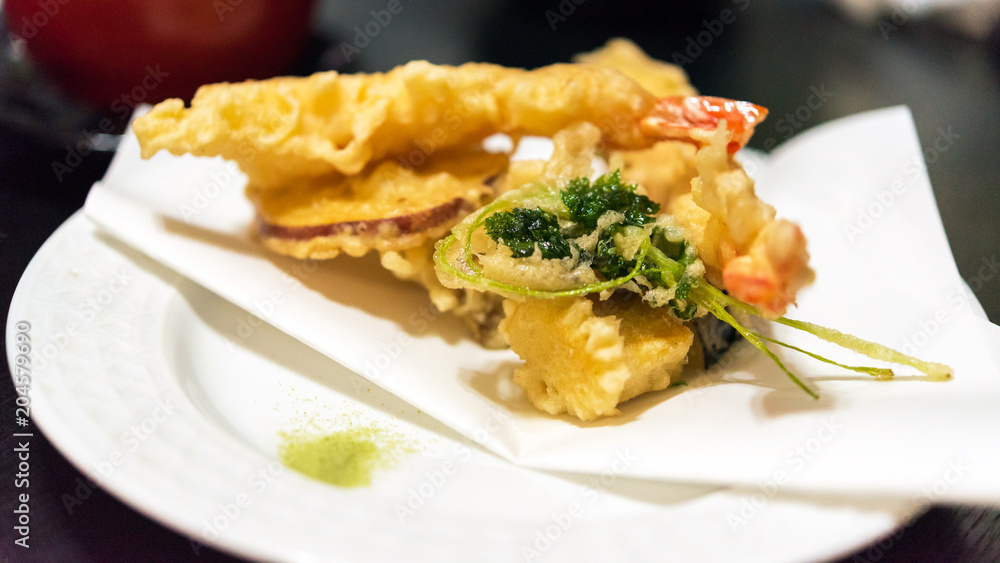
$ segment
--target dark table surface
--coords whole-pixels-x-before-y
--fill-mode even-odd
[[[689,5],[646,1],[632,4],[577,0],[572,14],[550,23],[545,11],[559,9],[559,2],[493,2],[478,0],[456,9],[446,2],[414,2],[349,65],[349,70],[382,70],[417,57],[448,64],[476,60],[528,67],[566,60],[574,53],[595,48],[610,36],[629,36],[660,59],[680,53],[693,82],[702,92],[752,100],[770,108],[773,117],[759,129],[753,145],[763,149],[768,139],[782,140],[793,131],[856,112],[899,104],[909,104],[925,147],[943,131],[952,131],[958,138],[928,166],[941,215],[960,272],[967,280],[977,275],[980,265],[1000,254],[1000,157],[1000,70],[997,33],[988,41],[974,41],[944,29],[936,23],[896,17],[898,29],[854,26],[824,4],[739,0]],[[2,560],[16,561],[236,561],[231,556],[205,549],[196,557],[188,541],[100,490],[70,514],[61,496],[76,489],[83,476],[37,433],[31,449],[31,548],[13,547],[14,393],[5,355],[0,372],[3,411],[0,468]],[[17,281],[36,250],[65,219],[81,207],[89,186],[103,175],[111,156],[93,153],[60,182],[51,164],[66,157],[62,146],[12,126],[0,127],[0,297],[5,315]],[[992,507],[934,506],[910,525],[846,557],[841,561],[1000,561],[1000,511]],[[322,5],[316,15],[317,39],[300,67],[311,70],[339,65],[337,44],[357,25],[363,25],[380,3],[328,3]],[[689,42],[728,7],[736,16],[704,49],[688,51]],[[983,284],[977,295],[992,322],[1000,322],[1000,282],[995,278]],[[831,91],[828,101],[803,113],[814,87]],[[801,117],[782,126],[780,117],[799,112]]]

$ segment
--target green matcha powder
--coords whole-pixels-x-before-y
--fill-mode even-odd
[[[357,487],[370,485],[373,471],[392,467],[401,454],[411,449],[399,435],[374,426],[344,430],[319,437],[298,433],[283,433],[279,453],[280,459],[286,466],[315,479],[340,487]]]

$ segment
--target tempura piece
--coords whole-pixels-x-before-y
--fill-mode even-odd
[[[443,286],[436,275],[432,258],[435,240],[431,239],[417,247],[399,251],[389,251],[381,253],[381,265],[402,280],[413,281],[422,285],[427,289],[431,302],[438,311],[449,313],[458,317],[466,324],[472,337],[486,348],[497,349],[507,348],[507,344],[496,328],[503,315],[500,296],[468,289],[453,289]]]
[[[794,301],[797,291],[812,281],[815,276],[809,266],[806,241],[799,227],[784,219],[776,219],[774,208],[760,200],[756,193],[754,183],[742,166],[728,154],[726,135],[721,131],[702,149],[676,142],[663,142],[650,149],[638,151],[617,151],[610,156],[610,168],[622,168],[623,178],[644,187],[644,193],[677,218],[687,231],[707,269],[706,276],[712,283],[725,288],[739,299],[756,306],[772,317],[781,316]]]
[[[624,181],[642,186],[648,196],[665,207],[669,207],[676,197],[691,193],[691,181],[699,174],[695,162],[696,147],[690,144],[672,141],[658,143],[650,149],[630,151],[613,151],[609,157],[609,169],[621,169]]]
[[[814,280],[814,272],[809,268],[805,237],[798,226],[784,219],[775,219],[775,209],[757,198],[752,180],[741,165],[728,157],[725,146],[727,137],[719,131],[711,144],[698,151],[696,159],[698,175],[692,182],[691,203],[708,212],[715,221],[703,217],[684,201],[676,202],[670,209],[690,231],[696,231],[704,236],[694,244],[709,251],[701,255],[706,264],[722,268],[724,287],[736,298],[756,306],[771,318],[783,315],[789,305],[794,304],[797,291]],[[724,228],[718,229],[720,221]]]
[[[615,69],[636,81],[641,86],[657,97],[680,96],[695,96],[698,92],[689,84],[687,75],[681,67],[651,58],[630,40],[622,38],[610,39],[604,47],[592,52],[580,54],[573,57],[573,62],[595,65]]]
[[[665,389],[682,372],[694,333],[673,317],[648,307],[637,297],[625,302],[602,302],[596,307],[586,296],[564,300],[530,299],[523,301],[505,300],[503,305],[506,316],[500,324],[500,331],[525,363],[515,371],[514,380],[523,389],[534,406],[550,414],[568,413],[585,421],[620,413],[617,407],[620,403],[646,392]],[[615,313],[603,315],[599,312],[613,307]]]
[[[298,178],[310,178],[336,172],[347,175],[358,173],[371,162],[395,155],[422,157],[441,148],[472,146],[497,131],[549,135],[580,119],[614,123],[615,116],[629,120],[652,109],[657,99],[625,76],[610,69],[558,65],[530,71],[485,64],[467,64],[459,67],[439,66],[417,60],[386,73],[345,75],[329,72],[302,78],[288,78],[201,87],[187,110],[180,100],[165,101],[134,124],[146,157],[163,148],[179,154],[219,155],[236,161],[257,187],[277,189]],[[636,122],[609,130],[615,144],[640,145],[642,136]]]
[[[492,196],[492,190],[486,183],[506,167],[506,156],[476,151],[437,154],[423,166],[415,170],[396,161],[383,161],[363,173],[345,178],[320,178],[293,184],[283,188],[266,190],[252,184],[246,190],[258,211],[258,231],[265,246],[277,252],[299,258],[324,259],[332,258],[343,252],[352,256],[361,256],[373,249],[383,252],[410,249],[439,238],[461,219]]]
[[[133,124],[145,158],[164,148],[176,154],[218,155],[235,161],[259,189],[279,189],[297,181],[333,174],[356,175],[372,162],[397,156],[412,164],[441,149],[470,147],[497,131],[516,136],[528,134],[548,136],[584,120],[599,127],[606,143],[613,148],[645,148],[660,140],[675,139],[704,144],[721,120],[730,120],[731,152],[746,142],[755,124],[766,116],[766,110],[752,104],[714,98],[658,98],[623,73],[594,65],[559,64],[528,71],[485,64],[468,64],[457,67],[438,66],[419,60],[382,74],[345,75],[329,72],[306,77],[211,85],[200,88],[188,109],[179,99],[162,102]]]
[[[450,151],[434,155],[422,166],[414,170],[395,161],[384,161],[358,175],[325,182],[321,179],[280,190],[261,190],[249,185],[247,192],[258,209],[258,233],[264,245],[273,251],[299,258],[330,259],[342,253],[358,257],[374,250],[380,253],[382,265],[399,279],[413,281],[424,286],[437,310],[454,314],[466,322],[473,337],[486,347],[495,348],[505,346],[496,329],[501,314],[499,297],[466,290],[446,289],[436,278],[431,257],[434,243],[472,210],[493,197],[489,182],[506,167],[506,155],[485,153],[481,151]]]

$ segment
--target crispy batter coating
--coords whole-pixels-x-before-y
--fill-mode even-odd
[[[691,202],[725,225],[724,236],[715,240],[703,239],[699,242],[715,251],[707,253],[719,258],[725,287],[734,296],[757,307],[766,315],[774,317],[783,315],[789,305],[794,304],[797,291],[814,280],[814,272],[809,268],[805,237],[798,226],[784,219],[776,219],[774,208],[757,198],[753,181],[740,164],[727,156],[725,133],[719,130],[709,145],[699,150],[695,158],[698,175],[692,182]],[[706,234],[720,233],[711,220],[704,222]],[[694,228],[699,228],[699,224],[689,223]],[[686,217],[678,214],[683,223]]]
[[[620,38],[610,39],[604,47],[592,52],[580,54],[573,57],[573,62],[595,65],[615,69],[636,81],[641,86],[658,97],[679,96],[695,96],[698,92],[689,84],[687,75],[681,67],[651,58],[630,40]]]
[[[582,120],[598,125],[608,146],[629,149],[647,148],[661,139],[678,139],[704,145],[720,119],[731,122],[731,153],[744,144],[767,110],[749,103],[706,97],[684,97],[692,92],[681,69],[649,59],[636,47],[612,42],[605,50],[586,56],[595,64],[557,64],[529,71],[475,62],[456,67],[416,61],[384,73],[344,75],[329,71],[304,78],[284,78],[200,87],[188,109],[177,99],[163,101],[133,124],[145,158],[164,148],[176,154],[222,156],[235,161],[259,189],[279,188],[297,180],[334,174],[351,175],[386,157],[399,157],[417,166],[429,155],[446,148],[471,146],[495,132],[549,136]]]
[[[342,252],[358,257],[373,249],[383,252],[418,247],[428,240],[435,240],[491,196],[492,190],[486,183],[506,167],[506,156],[476,151],[437,154],[417,170],[393,160],[383,161],[358,175],[305,181],[278,189],[265,190],[251,184],[246,191],[258,210],[258,231],[265,246],[277,252],[301,258],[323,259],[332,258]]]
[[[506,172],[497,181],[498,195],[521,187],[526,184],[538,182],[550,185],[562,185],[574,178],[591,175],[594,157],[598,155],[598,151],[601,141],[601,131],[589,122],[582,122],[557,132],[553,137],[553,152],[548,160],[522,160],[511,162]]]
[[[674,141],[659,142],[649,149],[629,151],[613,151],[609,158],[609,170],[621,169],[624,181],[642,186],[648,197],[668,208],[674,199],[691,191],[691,182],[698,174],[695,162],[696,147],[690,144]]]
[[[693,341],[693,333],[673,317],[647,306],[637,297],[619,305],[612,315],[595,314],[595,304],[586,297],[563,300],[529,299],[524,301],[504,300],[503,305],[506,315],[499,328],[514,350],[526,363],[515,371],[514,381],[523,388],[534,406],[550,414],[568,413],[585,421],[618,414],[618,404],[643,393],[665,389],[682,370]],[[606,303],[600,303],[598,311],[606,307]]]
[[[436,276],[432,257],[434,250],[434,240],[430,239],[420,246],[400,251],[389,251],[381,253],[381,264],[398,278],[419,283],[427,289],[432,303],[438,311],[450,313],[462,319],[466,324],[472,336],[486,348],[497,349],[505,348],[507,344],[499,333],[497,327],[502,317],[501,296],[494,294],[465,289],[450,289],[443,286]]]
[[[434,243],[456,223],[491,196],[492,190],[486,183],[506,166],[506,156],[474,151],[436,154],[423,166],[415,170],[396,161],[383,161],[364,173],[328,183],[306,183],[280,190],[260,190],[249,186],[248,193],[258,208],[258,232],[263,244],[275,252],[300,258],[327,259],[345,253],[351,256],[361,256],[372,250],[380,252],[381,264],[398,278],[419,283],[427,289],[432,302],[439,311],[452,313],[466,321],[472,335],[486,347],[497,348],[505,345],[496,330],[501,309],[499,296],[464,290],[446,289],[437,279],[431,257]]]
[[[294,181],[337,173],[348,175],[359,173],[370,163],[397,154],[414,163],[443,148],[470,146],[498,131],[514,135],[531,134],[549,136],[574,123],[585,120],[600,126],[608,142],[615,146],[642,147],[653,142],[644,136],[637,120],[652,111],[658,99],[627,76],[612,69],[590,65],[554,65],[530,71],[487,64],[466,64],[458,67],[433,65],[424,61],[415,61],[382,74],[342,75],[334,72],[320,73],[304,78],[287,78],[200,87],[189,108],[176,99],[160,103],[133,124],[145,158],[164,148],[175,154],[218,155],[235,161],[259,189],[281,188]]]
[[[728,154],[724,132],[718,131],[708,145],[700,149],[679,142],[661,142],[650,149],[635,151],[617,151],[611,155],[611,168],[621,167],[625,181],[638,183],[654,201],[659,203],[682,224],[707,268],[706,274],[710,282],[729,291],[738,298],[759,308],[767,315],[780,317],[794,301],[797,291],[812,281],[815,275],[809,267],[805,239],[798,227],[785,219],[776,219],[774,208],[760,200],[755,191],[755,185],[742,166]]]
[[[548,161],[534,160],[512,162],[507,173],[498,180],[499,191],[503,192],[530,184],[561,186],[573,178],[591,175],[593,160],[600,142],[600,130],[589,123],[581,123],[558,132],[553,139],[553,153]],[[480,256],[482,269],[485,275],[502,282],[521,286],[548,289],[558,289],[570,285],[577,285],[597,281],[593,270],[584,263],[574,264],[575,260],[543,260],[541,254],[528,258],[512,258],[508,252],[496,252],[497,244],[480,229],[473,233],[473,248]],[[475,285],[439,269],[438,276],[445,287],[458,289],[475,287]],[[475,221],[477,214],[471,214],[454,228],[453,232],[462,240]],[[455,263],[464,250],[463,245],[453,245],[448,254],[448,262]]]

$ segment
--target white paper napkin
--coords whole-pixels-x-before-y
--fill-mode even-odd
[[[956,270],[935,205],[909,110],[898,106],[838,120],[797,136],[759,167],[758,191],[784,215],[801,224],[808,238],[818,281],[800,294],[799,308],[789,315],[835,328],[953,366],[956,378],[941,384],[904,376],[914,371],[899,367],[897,381],[879,382],[790,353],[778,352],[795,372],[811,378],[823,398],[814,401],[793,385],[768,359],[748,346],[733,351],[722,367],[692,379],[687,386],[641,397],[623,406],[623,416],[589,424],[541,413],[531,407],[509,379],[519,359],[510,351],[485,351],[469,340],[457,322],[434,312],[420,288],[395,281],[372,257],[306,263],[271,254],[256,244],[249,231],[254,212],[242,193],[245,178],[229,162],[161,154],[142,162],[134,135],[125,140],[104,180],[93,186],[85,212],[108,232],[369,379],[475,441],[518,464],[545,469],[701,483],[731,484],[758,490],[764,499],[780,491],[904,496],[924,501],[1000,502],[1000,374],[993,354],[1000,348],[1000,329],[989,323]],[[849,363],[868,365],[873,362],[794,331],[775,329],[779,338]],[[237,346],[257,321],[251,317],[234,319],[228,336]]]

